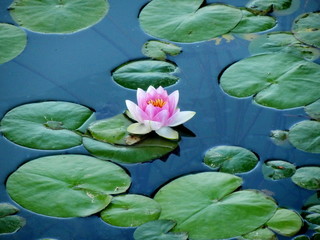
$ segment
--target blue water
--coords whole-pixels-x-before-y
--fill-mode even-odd
[[[197,112],[196,116],[184,125],[197,135],[192,138],[182,138],[179,151],[171,155],[164,161],[159,159],[149,163],[128,165],[122,164],[131,173],[132,183],[128,193],[144,194],[151,197],[157,189],[174,178],[191,173],[211,170],[202,163],[204,154],[210,148],[219,145],[235,145],[249,149],[257,154],[260,160],[258,166],[249,173],[239,174],[244,180],[243,189],[261,189],[271,194],[281,207],[300,210],[304,202],[313,192],[295,186],[290,179],[277,181],[265,180],[262,175],[261,166],[264,161],[272,159],[282,159],[293,163],[297,166],[319,165],[320,155],[306,153],[291,147],[284,148],[274,145],[269,138],[270,131],[276,129],[289,129],[291,125],[307,118],[302,108],[281,111],[260,106],[254,103],[251,97],[240,99],[226,95],[218,85],[218,77],[222,70],[234,62],[249,56],[248,47],[249,41],[237,38],[229,43],[223,40],[219,46],[213,41],[189,44],[177,44],[183,48],[182,54],[168,59],[178,64],[180,81],[175,85],[167,88],[168,92],[180,90],[180,101],[179,105],[182,110],[192,110]],[[96,110],[99,119],[110,117],[122,112],[125,108],[125,99],[135,100],[135,91],[124,88],[114,83],[111,77],[111,70],[129,60],[146,58],[141,52],[141,47],[147,40],[154,39],[143,32],[139,26],[137,15],[148,0],[110,0],[110,9],[108,15],[99,23],[78,33],[62,35],[52,34],[41,34],[27,31],[28,41],[26,48],[21,55],[9,62],[0,65],[0,117],[16,106],[27,103],[51,100],[67,101],[81,104]],[[18,214],[27,219],[27,224],[15,234],[1,235],[0,239],[33,240],[47,237],[63,240],[131,240],[135,228],[120,228],[108,225],[96,215],[84,218],[60,219],[36,214],[18,206],[21,210]],[[60,151],[44,151],[25,148],[17,145],[0,136],[0,202],[8,202],[16,205],[7,194],[5,188],[5,179],[22,164],[38,157],[56,154],[75,153],[88,154],[82,146]],[[316,0],[302,1],[298,10],[289,15],[277,15],[278,24],[273,31],[285,31],[290,30],[293,19],[303,12],[320,10],[320,2]],[[11,1],[2,0],[0,4],[0,22],[14,23],[7,11]],[[247,1],[241,0],[218,1],[244,7]],[[278,239],[289,239],[284,236]]]

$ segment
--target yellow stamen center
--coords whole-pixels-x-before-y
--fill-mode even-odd
[[[153,106],[162,108],[166,103],[163,99],[156,99],[154,100],[150,100],[146,103],[148,104],[152,104]]]

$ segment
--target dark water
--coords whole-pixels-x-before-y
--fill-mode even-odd
[[[274,145],[269,138],[270,131],[276,129],[289,129],[291,125],[307,118],[302,108],[280,111],[255,105],[251,98],[237,99],[224,94],[218,84],[218,76],[223,69],[234,62],[249,56],[248,41],[238,38],[228,43],[224,40],[219,46],[212,41],[190,44],[177,44],[183,48],[183,54],[168,59],[178,64],[180,81],[175,85],[166,89],[170,92],[178,89],[180,93],[180,109],[197,111],[197,115],[185,125],[197,135],[193,138],[183,138],[180,144],[180,153],[170,155],[165,161],[161,160],[141,164],[123,165],[130,172],[132,179],[132,185],[128,192],[152,196],[159,187],[173,179],[186,174],[211,170],[202,163],[204,154],[209,148],[219,145],[237,145],[251,150],[259,155],[260,163],[253,171],[245,174],[239,174],[244,180],[243,188],[266,190],[275,198],[279,206],[299,210],[306,198],[315,193],[295,186],[290,179],[276,181],[264,180],[261,170],[262,162],[271,159],[282,159],[293,163],[297,166],[312,165],[319,165],[320,155],[305,153],[291,147],[285,148]],[[126,89],[114,83],[111,78],[110,71],[121,64],[130,60],[146,58],[141,53],[141,46],[148,40],[153,39],[140,29],[137,16],[142,6],[148,2],[147,0],[109,0],[110,8],[108,15],[99,23],[90,28],[74,34],[63,35],[47,34],[40,34],[27,31],[28,39],[27,47],[22,54],[10,62],[0,65],[0,118],[9,110],[18,105],[39,101],[56,100],[75,102],[95,109],[99,118],[107,118],[122,112],[125,108],[125,99],[135,100],[135,91]],[[14,234],[2,235],[0,239],[33,240],[47,237],[65,240],[88,240],[92,239],[105,240],[131,240],[135,228],[120,228],[111,226],[105,223],[96,216],[69,219],[53,218],[35,214],[20,207],[19,215],[27,219],[27,225]],[[30,160],[43,156],[68,153],[79,153],[88,154],[82,146],[60,151],[44,151],[25,148],[14,144],[0,136],[0,202],[7,202],[15,204],[6,193],[5,186],[6,178],[22,164]],[[290,31],[292,20],[301,13],[320,9],[320,2],[317,0],[302,1],[297,10],[289,16],[277,16],[278,24],[273,30]],[[2,0],[0,4],[0,22],[14,23],[6,10],[12,1]],[[220,1],[221,2],[244,7],[247,1],[239,0]],[[290,239],[281,236],[280,239]]]

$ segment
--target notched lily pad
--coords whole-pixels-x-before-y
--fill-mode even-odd
[[[126,88],[135,89],[140,88],[145,90],[151,85],[156,88],[160,86],[165,87],[175,84],[179,79],[179,78],[173,75],[178,69],[175,64],[163,61],[151,60],[140,60],[123,64],[114,70],[112,74],[113,80],[120,85]]]
[[[306,106],[305,108],[305,112],[312,118],[318,120],[320,120],[320,99],[315,102],[311,104]]]
[[[3,135],[11,141],[15,143],[26,147],[38,149],[53,150],[64,149],[80,145],[82,142],[82,138],[76,131],[94,114],[91,110],[84,106],[68,102],[50,101],[51,102],[32,103],[19,106],[6,113],[0,124]]]
[[[262,171],[265,178],[268,179],[277,180],[291,177],[295,173],[296,169],[294,165],[288,162],[280,160],[271,160],[273,161],[268,161],[263,164],[262,167]]]
[[[24,226],[26,222],[25,219],[19,216],[13,214],[17,213],[19,211],[17,208],[10,204],[6,203],[1,203],[0,206],[0,234],[13,233],[17,231],[22,227]]]
[[[263,12],[267,12],[275,10],[283,10],[288,9],[291,5],[292,0],[251,0],[246,6],[251,9]]]
[[[298,169],[297,169],[296,173],[292,176],[292,181],[299,186],[306,189],[312,190],[316,190],[320,189],[320,167],[311,166],[309,167],[302,167]]]
[[[147,222],[155,220],[159,217],[161,210],[160,206],[157,202],[150,198],[140,195],[128,194],[114,197],[111,202],[106,209],[101,212],[101,216],[102,220],[112,225],[123,227],[134,227],[139,226]]]
[[[239,173],[246,172],[251,170],[257,165],[258,159],[256,155],[250,151],[244,148],[235,146],[219,146],[210,149],[205,153],[204,162],[207,166],[215,169],[219,168],[221,172],[234,173]]]
[[[109,3],[105,0],[92,0],[88,1],[76,0],[45,0],[41,1],[35,0],[16,0],[9,6],[10,13],[13,19],[20,25],[32,31],[44,33],[70,33],[78,31],[93,25],[102,19],[106,15],[109,8]]]
[[[21,29],[13,25],[8,24],[4,23],[0,23],[0,64],[7,62],[11,60],[20,54],[24,49],[26,45],[27,41],[26,33]]]
[[[175,56],[181,53],[182,49],[178,46],[174,44],[166,42],[154,40],[150,40],[145,43],[142,48],[142,53],[146,56],[155,59],[160,60],[164,60],[166,59],[166,55],[168,54],[172,56]]]
[[[110,202],[112,198],[110,194],[116,194],[125,192],[130,187],[131,179],[123,169],[115,164],[84,155],[56,155],[36,159],[26,163],[13,173],[9,177],[6,184],[7,190],[12,199],[22,206],[31,211],[49,216],[64,217],[82,217],[91,215],[104,209]]]

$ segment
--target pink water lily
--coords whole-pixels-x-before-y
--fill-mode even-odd
[[[161,86],[156,89],[152,86],[151,86],[145,91],[139,88],[137,90],[137,101],[138,105],[129,100],[126,100],[126,105],[128,109],[127,114],[129,117],[137,122],[130,125],[127,130],[129,133],[136,134],[146,134],[152,131],[154,131],[159,135],[165,138],[172,139],[178,139],[179,137],[178,132],[172,129],[171,127],[174,127],[184,123],[192,118],[196,113],[192,111],[181,111],[177,106],[179,98],[179,91],[175,91],[169,95]]]

